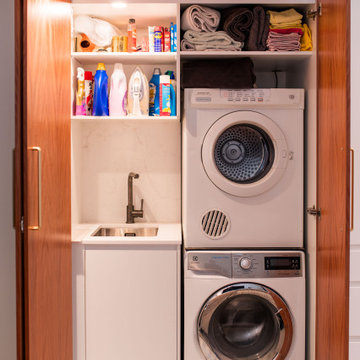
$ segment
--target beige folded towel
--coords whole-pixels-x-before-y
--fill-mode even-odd
[[[183,12],[181,19],[181,30],[189,30],[209,32],[215,32],[219,26],[220,20],[220,12],[214,9],[208,7],[197,5],[192,5]]]
[[[244,45],[244,42],[238,42],[234,40],[228,35],[224,31],[212,32],[213,33],[200,32],[188,30],[185,33],[181,42],[181,50],[185,51],[190,50],[200,51],[209,50],[239,51],[241,51]]]

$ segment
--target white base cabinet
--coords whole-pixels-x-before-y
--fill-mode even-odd
[[[84,245],[84,304],[85,360],[144,360],[180,360],[180,246],[174,245]],[[75,349],[75,357],[83,352]]]

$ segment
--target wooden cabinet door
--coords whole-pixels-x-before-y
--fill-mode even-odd
[[[16,2],[17,56],[17,147],[16,151],[17,167],[22,178],[22,195],[17,197],[17,214],[23,212],[24,220],[23,235],[17,228],[18,250],[17,254],[18,274],[18,339],[19,357],[28,360],[72,360],[71,230],[70,179],[70,150],[71,124],[70,120],[71,68],[70,52],[71,46],[71,10],[69,1],[28,0]]]
[[[349,80],[350,64],[349,58],[350,52],[350,0],[321,0],[322,6],[322,15],[318,19],[318,151],[317,157],[318,167],[317,182],[318,206],[321,210],[321,216],[318,220],[317,233],[317,295],[316,318],[316,360],[348,360],[348,321],[349,299],[349,182],[350,148],[350,84]]]

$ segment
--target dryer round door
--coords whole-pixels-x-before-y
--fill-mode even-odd
[[[241,197],[249,197],[258,195],[272,188],[281,178],[286,168],[288,159],[288,149],[284,135],[281,130],[271,119],[264,115],[253,111],[236,111],[223,116],[213,124],[205,135],[202,146],[202,161],[206,174],[219,189],[229,194]]]
[[[275,292],[266,286],[253,283],[237,283],[222,288],[210,297],[203,306],[199,314],[197,331],[199,344],[204,355],[207,360],[282,360],[286,358],[292,342],[293,328],[290,310],[283,299]]]

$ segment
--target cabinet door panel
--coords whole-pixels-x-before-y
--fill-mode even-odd
[[[317,161],[318,167],[317,186],[318,206],[321,210],[321,216],[318,220],[317,229],[317,296],[316,319],[316,360],[322,360],[334,359],[339,360],[348,360],[349,288],[349,198],[350,120],[349,111],[350,89],[349,73],[350,55],[349,29],[350,7],[349,0],[321,0],[322,6],[322,15],[318,19],[318,150]]]
[[[71,285],[71,235],[70,190],[70,89],[71,65],[70,57],[71,39],[71,9],[69,1],[28,0],[23,3],[23,17],[22,30],[24,42],[18,54],[23,56],[21,72],[23,93],[22,104],[23,184],[24,221],[25,221],[23,256],[20,262],[23,274],[24,291],[19,303],[24,303],[24,340],[25,358],[31,360],[51,359],[56,360],[72,360],[72,308]]]
[[[86,314],[86,350],[87,360],[102,360],[123,359],[140,360],[144,359],[153,360],[178,360],[177,338],[179,325],[177,320],[179,300],[177,274],[178,255],[177,251],[158,248],[124,247],[108,247],[107,249],[90,247],[86,250],[85,290]]]

